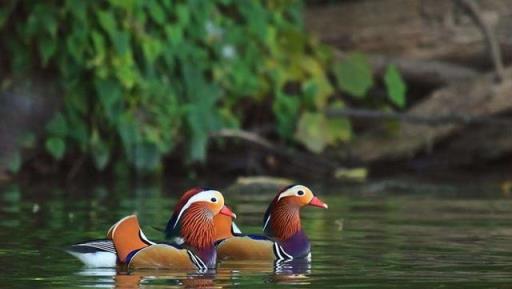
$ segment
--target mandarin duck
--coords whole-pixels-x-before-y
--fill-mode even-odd
[[[215,267],[216,255],[214,244],[215,240],[215,218],[220,215],[227,215],[230,219],[236,217],[228,207],[224,206],[224,199],[221,193],[217,191],[194,188],[184,194],[176,206],[172,220],[172,226],[179,229],[181,239],[179,244],[162,243],[158,244],[147,239],[140,228],[137,217],[133,215],[124,218],[111,227],[108,233],[108,240],[96,240],[76,244],[67,249],[69,253],[79,258],[82,262],[91,267],[111,267],[117,264],[122,264],[132,267],[165,267],[189,269],[193,268],[202,270]]]
[[[222,260],[245,260],[249,259],[272,260],[286,260],[306,258],[310,258],[310,243],[306,235],[301,226],[300,209],[305,206],[313,206],[323,208],[328,208],[327,204],[314,195],[310,189],[302,185],[291,185],[278,192],[273,200],[268,207],[264,216],[263,227],[264,235],[245,235],[237,233],[233,233],[223,240],[217,241],[217,250],[218,258]],[[227,220],[231,218],[225,216],[221,216],[222,219]]]

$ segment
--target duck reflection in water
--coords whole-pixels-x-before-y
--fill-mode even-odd
[[[215,272],[187,273],[179,273],[168,271],[139,271],[119,272],[114,276],[115,287],[113,288],[124,289],[149,288],[165,286],[165,288],[221,288],[224,286],[219,286],[215,281]]]
[[[85,269],[77,274],[84,276],[90,276],[96,279],[94,283],[100,287],[104,287],[112,284],[112,288],[125,289],[148,288],[153,288],[165,286],[165,288],[223,288],[243,284],[244,277],[260,275],[264,282],[270,284],[278,284],[301,285],[309,284],[309,275],[311,272],[311,263],[306,260],[287,260],[289,261],[263,262],[231,261],[221,262],[216,270],[210,270],[206,272],[183,272],[168,270],[135,270],[93,269]],[[88,286],[92,286],[89,282]]]

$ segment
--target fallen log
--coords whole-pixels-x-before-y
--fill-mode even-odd
[[[411,115],[422,115],[434,117],[443,117],[451,115],[466,115],[476,117],[482,117],[504,112],[512,109],[512,68],[506,68],[504,72],[504,80],[496,82],[494,73],[489,73],[477,79],[473,80],[455,83],[435,91],[429,96],[409,109],[407,113]],[[392,136],[369,132],[357,138],[349,147],[351,157],[366,162],[403,159],[411,157],[423,152],[430,153],[434,144],[456,132],[461,130],[465,125],[459,122],[450,122],[445,125],[432,126],[428,124],[412,123],[401,123],[399,131]]]
[[[465,128],[452,136],[436,148],[435,154],[430,155],[416,159],[413,164],[415,166],[432,168],[459,167],[466,166],[477,163],[484,163],[499,160],[512,154],[512,126],[505,127],[501,126],[472,125]]]

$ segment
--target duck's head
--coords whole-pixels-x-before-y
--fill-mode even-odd
[[[281,204],[285,204],[291,207],[296,207],[313,206],[323,208],[328,208],[328,205],[315,196],[311,190],[307,187],[302,185],[292,185],[283,189],[278,193],[273,201],[273,205]]]
[[[223,215],[230,218],[236,218],[236,216],[229,208],[224,205],[224,197],[219,191],[208,189],[198,188],[194,188],[187,191],[180,199],[176,205],[173,215],[169,221],[166,228],[166,236],[172,238],[180,237],[185,244],[200,248],[206,247],[212,245],[215,240],[214,218],[218,215]]]
[[[327,209],[328,205],[314,195],[312,191],[308,187],[301,185],[290,185],[277,193],[277,194],[267,209],[264,218],[264,230],[267,235],[280,239],[287,239],[301,229],[299,209],[305,206],[312,206]]]

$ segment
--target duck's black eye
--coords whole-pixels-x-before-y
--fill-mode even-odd
[[[302,190],[299,190],[297,193],[297,195],[301,196],[305,194],[304,193]]]
[[[212,197],[211,200],[211,202],[215,203],[217,200],[215,197]]]

